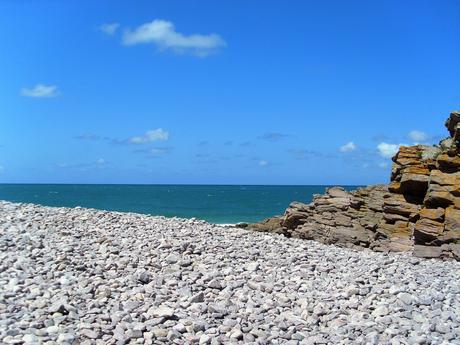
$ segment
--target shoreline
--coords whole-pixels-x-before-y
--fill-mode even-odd
[[[131,214],[169,219],[188,220],[203,222],[214,225],[219,226],[232,228],[237,227],[242,224],[249,224],[250,222],[243,221],[231,223],[227,222],[218,223],[209,221],[195,217],[189,217],[191,218],[174,216],[157,215],[145,213],[125,211],[116,211],[105,209],[96,208],[81,206],[70,207],[66,206],[50,206],[38,203],[28,202],[14,202],[2,199],[0,199],[0,206],[2,203],[7,204],[28,205],[47,208],[79,209],[84,209],[92,211],[97,211],[118,213],[125,214]]]
[[[51,341],[60,344],[118,344],[125,343],[164,344],[248,344],[386,343],[396,340],[403,343],[454,343],[460,330],[460,301],[456,297],[460,289],[460,262],[413,258],[407,253],[378,253],[367,250],[358,251],[285,236],[224,227],[198,220],[160,217],[132,213],[110,212],[81,208],[59,208],[0,202],[0,282],[4,289],[0,289],[0,342],[7,344],[40,344]]]
[[[71,210],[74,209],[82,209],[90,211],[111,213],[128,214],[143,216],[146,216],[154,218],[174,219],[178,220],[191,221],[196,221],[218,226],[230,227],[234,227],[239,224],[244,224],[248,222],[224,223],[217,223],[194,217],[186,218],[188,217],[169,216],[161,215],[157,215],[145,213],[125,211],[117,211],[105,209],[96,208],[81,206],[70,207],[66,206],[50,206],[38,203],[26,202],[14,202],[2,199],[0,199],[0,206],[3,204],[11,204],[25,206],[30,206],[47,208],[62,209],[67,209]]]

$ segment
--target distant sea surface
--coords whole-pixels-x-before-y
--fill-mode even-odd
[[[63,207],[74,207],[78,206],[113,211],[132,212],[170,217],[192,218],[193,217],[215,223],[221,223],[256,222],[275,215],[281,215],[292,201],[310,202],[314,194],[323,193],[328,186],[291,186],[227,185],[127,185],[35,184],[0,184],[0,200]],[[356,189],[360,186],[343,186],[348,190]]]

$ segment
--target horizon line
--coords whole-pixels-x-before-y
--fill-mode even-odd
[[[288,186],[296,187],[309,186],[327,186],[354,187],[369,186],[365,184],[217,184],[195,183],[24,183],[18,182],[16,183],[0,182],[0,186],[5,185],[80,185],[84,186],[93,185],[122,186],[187,186]],[[372,185],[378,185],[377,183]]]

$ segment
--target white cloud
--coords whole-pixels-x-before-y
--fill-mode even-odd
[[[259,166],[263,167],[268,165],[268,161],[264,160],[260,160],[258,164],[259,164]]]
[[[428,139],[428,135],[422,131],[414,130],[408,134],[409,138],[415,142],[416,143],[418,143],[426,141]]]
[[[288,137],[289,135],[277,132],[270,132],[272,133],[267,133],[257,138],[273,142],[279,141],[281,139]]]
[[[381,142],[377,147],[378,150],[380,155],[385,158],[392,158],[398,151],[400,146],[407,146],[404,144],[391,144],[383,142]]]
[[[163,128],[157,128],[159,129],[155,129],[147,131],[144,135],[140,136],[135,136],[128,139],[128,142],[134,144],[140,144],[157,141],[165,141],[169,139],[169,132],[162,129]]]
[[[77,169],[83,171],[87,171],[91,169],[102,169],[106,167],[108,163],[105,159],[101,158],[98,159],[94,161],[79,163],[67,163],[67,162],[55,164],[60,168],[65,169]]]
[[[58,90],[57,86],[53,85],[50,85],[38,84],[32,88],[22,88],[21,91],[21,96],[40,98],[47,98],[54,97],[58,95]]]
[[[149,151],[151,155],[157,157],[165,155],[171,152],[172,148],[168,147],[156,147],[158,148],[153,148]]]
[[[351,141],[338,148],[340,152],[350,152],[355,150],[356,149],[356,145]]]
[[[148,43],[155,44],[159,49],[164,50],[170,49],[179,53],[191,53],[198,56],[206,56],[213,52],[217,49],[226,46],[226,42],[217,34],[210,34],[206,35],[198,34],[185,35],[176,31],[173,23],[168,21],[156,19],[151,22],[141,25],[134,30],[125,30],[123,37],[123,44],[127,45],[148,44]]]
[[[117,30],[119,26],[119,23],[105,23],[100,26],[99,25],[99,30],[104,33],[108,35],[114,35]]]

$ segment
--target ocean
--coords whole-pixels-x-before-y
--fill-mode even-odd
[[[195,218],[202,219],[210,222],[222,224],[244,222],[256,222],[275,215],[281,215],[292,201],[310,202],[314,194],[323,193],[328,186],[298,186],[224,185],[110,185],[52,184],[0,184],[0,200],[5,200],[13,202],[32,203],[49,206],[68,207],[74,207],[78,206],[113,211],[132,212],[170,217]],[[360,186],[343,186],[348,190],[356,189]]]

